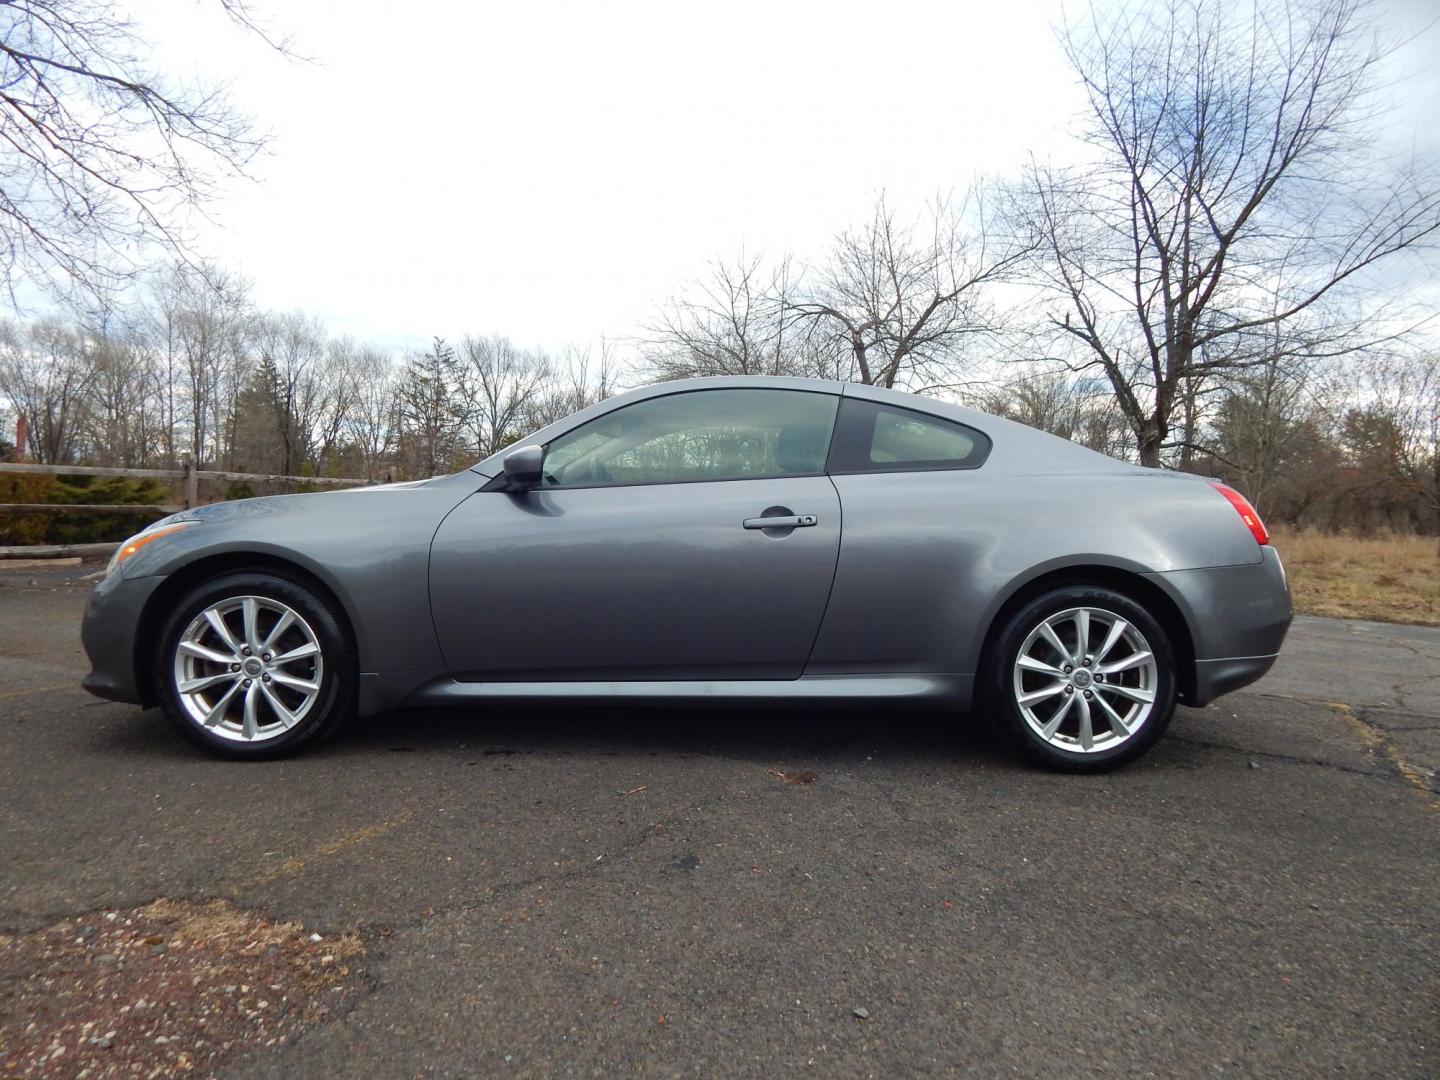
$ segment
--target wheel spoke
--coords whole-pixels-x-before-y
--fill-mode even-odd
[[[299,678],[280,671],[273,671],[270,673],[272,680],[276,683],[283,685],[308,693],[315,693],[319,688],[318,682]]]
[[[1053,666],[1028,655],[1024,655],[1018,659],[1017,666],[1026,670],[1043,674],[1058,678],[1065,678],[1064,673],[1060,668]]]
[[[1081,608],[1075,613],[1074,620],[1077,633],[1076,642],[1076,650],[1074,659],[1077,664],[1082,663],[1089,652],[1090,616],[1088,609]]]
[[[178,691],[183,694],[192,694],[216,685],[228,682],[237,682],[241,679],[241,675],[234,672],[227,671],[216,675],[203,676],[183,681],[178,684]]]
[[[263,695],[268,704],[277,717],[286,728],[292,727],[296,720],[296,716],[278,697],[270,687],[262,682],[260,686]]]
[[[263,650],[269,650],[295,621],[295,614],[287,609],[276,622],[260,647]]]
[[[240,645],[236,640],[220,614],[214,607],[204,611],[204,617],[212,628],[234,655],[240,651]]]
[[[272,659],[272,665],[281,665],[290,663],[297,660],[316,655],[319,651],[318,645],[312,642],[307,642],[291,650]]]
[[[1041,624],[1039,630],[1041,635],[1059,654],[1066,662],[1075,660],[1070,651],[1063,643],[1048,622]]]
[[[1077,706],[1080,711],[1079,720],[1079,740],[1082,748],[1087,751],[1093,749],[1093,734],[1092,717],[1089,702],[1079,695],[1075,695]]]
[[[1118,738],[1126,738],[1132,733],[1125,721],[1121,716],[1102,695],[1096,694],[1092,701],[1104,711],[1112,726],[1112,730]]]
[[[260,683],[254,681],[246,691],[243,710],[243,729],[244,737],[248,740],[253,740],[258,733],[258,723],[257,708],[260,695]]]
[[[1108,675],[1121,672],[1145,665],[1151,662],[1153,658],[1151,652],[1140,650],[1112,664],[1097,667],[1097,673]]]
[[[1129,627],[1128,623],[1124,619],[1116,618],[1099,650],[1093,655],[1097,664],[1104,660],[1119,642]]]
[[[1071,694],[1046,723],[1041,731],[1042,737],[1048,741],[1053,738],[1076,700],[1076,696]]]
[[[1115,693],[1130,700],[1144,704],[1151,704],[1154,700],[1153,692],[1141,688],[1129,687],[1116,683],[1107,682],[1102,684],[1095,684],[1095,689],[1099,691]]]
[[[204,726],[213,727],[223,719],[230,703],[240,688],[241,684],[237,679],[214,704],[207,713],[203,720]]]
[[[255,597],[245,597],[242,601],[243,627],[245,642],[253,651],[259,651],[260,646],[258,628],[259,603]]]
[[[235,655],[228,655],[208,648],[194,641],[187,640],[180,643],[179,650],[188,655],[219,664],[228,664],[238,662],[239,657]]]
[[[1022,707],[1028,707],[1039,701],[1047,699],[1061,693],[1066,684],[1062,682],[1056,682],[1042,689],[1022,695],[1016,701]]]

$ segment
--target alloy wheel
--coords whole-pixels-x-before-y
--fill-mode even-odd
[[[1048,616],[1027,635],[1019,650],[1013,669],[1014,700],[1028,727],[1048,745],[1073,753],[1096,753],[1110,750],[1132,739],[1150,717],[1157,694],[1159,666],[1147,640],[1135,625],[1111,611],[1096,607],[1074,607]]]
[[[298,612],[277,600],[253,595],[230,597],[204,608],[189,624],[177,642],[173,667],[174,686],[189,718],[221,738],[256,744],[282,735],[306,717],[318,699],[324,673],[322,649],[315,631]]]

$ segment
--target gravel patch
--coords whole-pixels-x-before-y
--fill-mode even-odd
[[[224,901],[193,903],[161,900],[137,909],[88,913],[19,937],[0,934],[0,1074],[38,1078],[163,1077],[192,1072],[207,1076],[234,1057],[291,1041],[306,1029],[342,1013],[363,986],[360,942],[354,934],[328,939],[294,923],[271,923],[263,914],[239,909]]]

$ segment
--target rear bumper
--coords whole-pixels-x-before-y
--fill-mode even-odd
[[[1195,681],[1194,692],[1185,703],[1198,707],[1208,703],[1217,697],[1255,682],[1271,669],[1279,653],[1266,656],[1240,657],[1212,660],[1198,660],[1195,665]]]
[[[103,699],[146,705],[137,678],[137,637],[141,618],[146,604],[164,577],[123,578],[119,573],[112,573],[99,582],[90,595],[81,627],[81,640],[93,669],[81,680],[82,688]]]
[[[1198,708],[1217,697],[1258,680],[1270,669],[1279,653],[1293,616],[1287,581],[1278,553],[1270,546],[1261,547],[1262,560],[1249,564],[1146,575],[1176,600],[1190,629],[1195,658],[1193,685],[1185,688],[1184,703]]]

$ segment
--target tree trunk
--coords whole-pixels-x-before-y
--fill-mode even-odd
[[[872,380],[867,358],[867,347],[860,332],[852,330],[851,335],[852,349],[860,375],[860,381],[865,384],[870,384]]]

